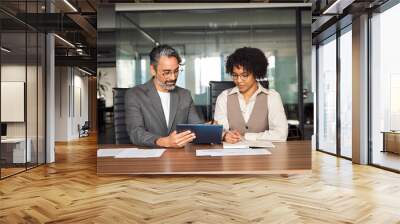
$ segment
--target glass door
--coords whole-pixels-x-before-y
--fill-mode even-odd
[[[336,154],[337,148],[336,133],[337,135],[336,114],[336,100],[337,95],[336,86],[336,79],[337,75],[336,68],[336,35],[329,38],[320,44],[317,50],[318,66],[318,73],[317,102],[318,112],[317,116],[318,124],[317,143],[318,141],[317,149],[334,154]]]

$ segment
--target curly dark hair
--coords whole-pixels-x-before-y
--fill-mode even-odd
[[[232,75],[234,67],[242,66],[244,70],[253,74],[255,78],[259,80],[266,78],[267,75],[268,61],[264,53],[260,49],[256,48],[246,47],[236,49],[234,53],[228,56],[226,64],[226,71]]]

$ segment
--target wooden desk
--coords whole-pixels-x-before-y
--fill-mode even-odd
[[[97,159],[97,174],[103,175],[106,174],[288,174],[307,173],[311,172],[311,148],[310,141],[293,141],[284,143],[274,143],[276,147],[269,149],[272,155],[244,156],[208,157],[196,157],[195,153],[196,149],[222,148],[222,145],[188,145],[184,148],[180,149],[167,149],[160,158],[129,158],[99,157]],[[99,145],[99,148],[119,148],[132,147],[132,145]]]
[[[383,133],[383,152],[390,152],[400,154],[400,131],[388,131],[384,132],[380,132]]]
[[[8,138],[4,139],[1,139],[2,151],[1,155],[2,159],[6,161],[6,163],[10,163],[17,164],[22,163],[31,162],[31,159],[32,155],[31,150],[32,142],[30,138],[24,139],[26,138]],[[27,147],[25,149],[25,147],[26,142],[27,143]]]

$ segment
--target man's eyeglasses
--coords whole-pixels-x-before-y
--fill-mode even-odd
[[[161,74],[165,77],[171,77],[173,74],[175,78],[176,77],[180,74],[178,73],[180,73],[184,70],[183,69],[179,69],[174,71],[169,70],[163,71]]]
[[[240,74],[242,75],[233,74],[231,75],[233,80],[238,80],[239,78],[239,76],[242,81],[246,81],[250,75],[251,74],[245,73]]]

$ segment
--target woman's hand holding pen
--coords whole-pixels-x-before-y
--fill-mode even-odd
[[[236,143],[240,141],[241,141],[242,137],[240,133],[238,132],[240,131],[234,130],[229,130],[231,131],[227,131],[224,135],[223,140],[227,142],[228,143],[232,143],[230,144]]]
[[[230,130],[228,131],[223,133],[223,138],[222,136],[223,141],[225,141],[232,144],[236,143],[242,140],[242,137],[239,131],[235,130]],[[208,122],[205,124],[218,125],[218,121],[216,120],[212,120]]]

